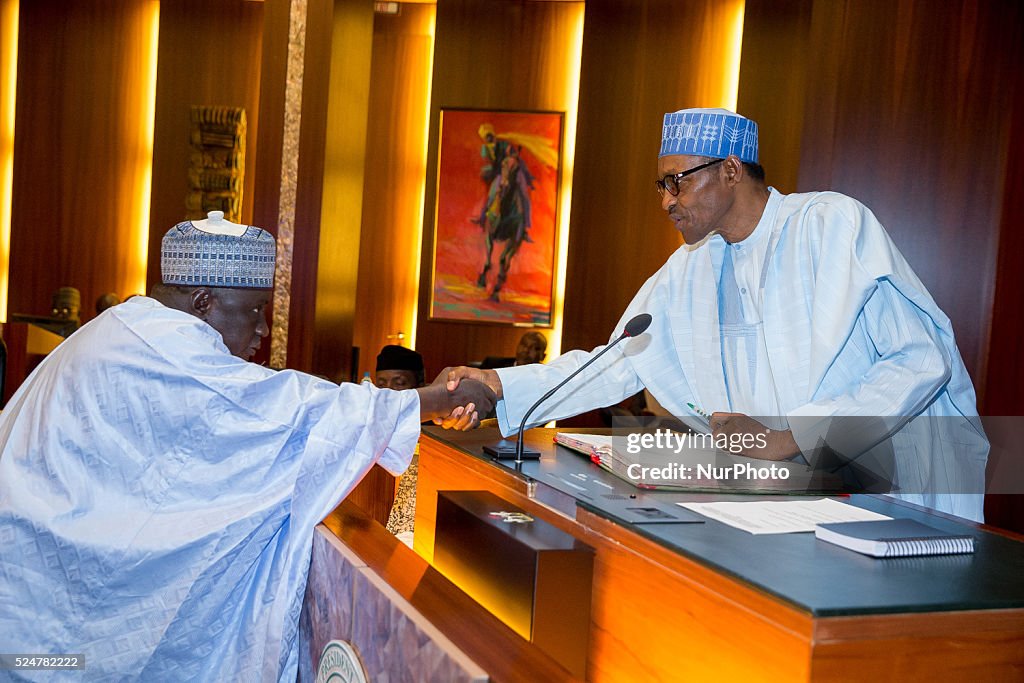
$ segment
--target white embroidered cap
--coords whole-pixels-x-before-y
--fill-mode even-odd
[[[161,267],[162,283],[170,285],[226,287],[233,288],[272,288],[275,265],[276,241],[271,234],[255,226],[245,226],[241,234],[226,234],[222,231],[209,232],[189,220],[176,225],[165,234],[161,248]]]

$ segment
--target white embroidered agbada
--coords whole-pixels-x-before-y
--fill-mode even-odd
[[[85,654],[88,680],[203,681],[295,681],[297,665],[296,631],[309,561],[313,527],[337,505],[376,461],[395,474],[406,469],[419,434],[419,400],[416,391],[396,392],[357,385],[338,385],[293,371],[276,372],[231,356],[217,332],[198,318],[137,296],[88,323],[52,352],[13,397],[0,418],[0,639],[4,652]],[[53,681],[62,674],[45,670],[24,676]],[[82,672],[64,672],[68,679],[80,680]]]
[[[871,212],[854,199],[832,192],[782,195],[773,189],[759,224],[745,242],[755,253],[747,266],[737,266],[736,277],[763,321],[763,352],[770,367],[775,397],[744,397],[743,404],[777,405],[803,452],[810,452],[829,428],[827,417],[843,416],[888,417],[900,498],[975,520],[981,520],[988,444],[977,415],[975,392],[957,349],[949,319],[940,310]],[[533,425],[615,403],[646,387],[665,408],[681,418],[692,414],[688,402],[709,412],[730,410],[720,335],[718,281],[727,243],[715,234],[698,245],[683,245],[642,287],[621,317],[613,338],[633,316],[646,311],[654,316],[649,332],[617,346],[531,415]],[[503,434],[511,434],[534,401],[603,347],[590,352],[572,351],[545,365],[498,369],[505,396],[496,409]],[[885,434],[846,434],[845,447],[871,449]]]

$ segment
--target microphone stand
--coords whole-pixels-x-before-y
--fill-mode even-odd
[[[506,441],[492,446],[483,447],[484,452],[496,459],[509,459],[514,455],[517,469],[521,466],[524,459],[540,459],[539,451],[532,450],[524,451],[524,432],[529,416],[545,401],[576,376],[592,364],[608,351],[626,338],[634,337],[644,332],[651,322],[651,315],[644,313],[636,316],[629,321],[620,335],[599,352],[538,399],[526,412],[520,424],[514,449]]]

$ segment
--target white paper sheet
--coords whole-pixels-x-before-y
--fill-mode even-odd
[[[813,532],[817,524],[835,522],[884,520],[890,517],[831,499],[824,498],[812,501],[761,501],[739,502],[683,503],[677,504],[697,513],[753,534],[770,534],[804,532]]]

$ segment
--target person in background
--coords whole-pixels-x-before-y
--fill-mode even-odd
[[[261,229],[212,219],[178,224],[164,235],[161,252],[161,281],[149,297],[137,296],[89,322],[50,353],[13,396],[0,418],[0,644],[6,652],[84,654],[90,680],[295,681],[298,662],[297,625],[310,557],[313,528],[339,503],[376,462],[398,474],[410,463],[422,420],[447,416],[467,429],[492,407],[494,394],[480,383],[465,384],[452,394],[441,383],[401,392],[354,384],[339,385],[293,370],[276,371],[248,362],[269,333],[265,310],[271,301],[276,247],[274,237]]]
[[[802,456],[814,465],[827,460],[850,471],[862,463],[878,463],[896,497],[973,520],[982,520],[988,441],[977,413],[974,388],[956,345],[952,326],[871,211],[857,200],[832,191],[784,195],[767,185],[758,158],[758,124],[725,109],[688,109],[665,114],[656,183],[662,208],[686,241],[640,289],[616,326],[613,338],[639,313],[654,316],[647,332],[610,350],[575,380],[573,387],[531,413],[534,425],[616,403],[646,387],[662,406],[697,430],[731,437],[752,437],[743,454],[772,461]],[[487,381],[499,397],[497,413],[503,434],[511,434],[533,402],[604,348],[588,352],[571,351],[547,364],[492,370],[460,368],[451,372],[451,387],[464,377]]]
[[[95,303],[96,316],[109,308],[118,305],[121,301],[117,294],[113,292],[108,292],[98,297]]]
[[[425,383],[425,374],[422,356],[416,351],[397,345],[387,345],[382,348],[376,359],[375,385],[380,388],[387,388],[395,390],[401,390],[422,387]]]
[[[547,339],[542,333],[535,331],[528,331],[522,335],[517,345],[515,356],[506,357],[488,356],[478,364],[481,369],[494,369],[504,367],[509,367],[543,362],[546,355]]]
[[[519,341],[517,346],[514,365],[517,366],[543,362],[546,355],[547,343],[547,339],[542,333],[535,331],[530,331],[523,334]]]
[[[422,356],[416,351],[397,345],[386,345],[377,356],[375,378],[376,386],[398,390],[410,389],[423,386],[425,379],[425,371]],[[412,546],[415,518],[416,488],[418,477],[418,455],[414,455],[409,466],[398,479],[395,498],[386,527],[391,532],[408,545]]]

